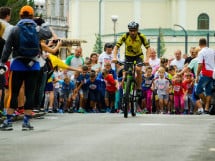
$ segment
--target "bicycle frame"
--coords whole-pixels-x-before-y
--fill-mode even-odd
[[[128,110],[130,106],[132,116],[136,116],[136,105],[135,105],[137,102],[136,91],[136,83],[135,79],[136,67],[136,61],[132,62],[124,62],[126,63],[124,64],[128,66],[128,70],[126,72],[126,78],[124,82],[123,89],[123,99],[124,113],[124,117],[127,118],[128,116]]]

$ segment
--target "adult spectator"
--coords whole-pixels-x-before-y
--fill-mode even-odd
[[[212,91],[213,87],[213,78],[212,78],[215,62],[215,51],[212,49],[207,47],[207,41],[205,38],[201,38],[199,41],[199,46],[201,49],[201,50],[198,55],[198,68],[196,78],[196,82],[198,82],[196,90],[196,94],[204,101],[205,105],[205,113],[208,114],[209,112],[209,107],[211,100]],[[204,91],[205,93],[205,100],[204,97]]]
[[[93,53],[92,52],[90,56],[91,70],[97,71],[96,72],[97,74],[100,70],[100,64],[98,62],[98,54],[94,52]]]
[[[0,7],[0,22],[4,24],[5,26],[5,31],[3,35],[3,39],[6,40],[7,40],[8,36],[10,32],[13,27],[9,22],[11,18],[11,8],[7,7]]]
[[[12,29],[5,44],[2,54],[1,62],[6,63],[9,58],[11,53],[13,60],[11,64],[11,68],[9,86],[10,96],[8,100],[7,118],[3,123],[0,128],[2,130],[13,130],[12,125],[12,119],[14,111],[18,105],[18,99],[19,90],[23,82],[25,86],[25,93],[26,99],[24,107],[24,117],[22,127],[23,130],[33,130],[34,128],[30,123],[30,119],[32,114],[32,110],[34,105],[34,99],[36,88],[38,76],[39,75],[40,65],[37,59],[38,56],[33,57],[35,58],[30,59],[22,55],[29,49],[24,48],[21,53],[21,47],[26,47],[21,45],[23,40],[20,38],[22,30],[20,26],[24,27],[25,25],[27,26],[31,25],[32,28],[37,26],[33,20],[32,20],[34,15],[34,11],[32,7],[27,5],[27,6],[22,7],[19,14],[21,19],[18,23],[17,26]],[[35,43],[34,49],[37,45],[37,49],[35,53],[39,52],[39,42],[40,41],[36,42],[38,36],[35,31],[35,35],[30,38],[35,38],[33,44]],[[34,50],[30,50],[31,51],[27,53],[33,53]],[[31,40],[33,39],[28,39]]]
[[[112,54],[113,50],[113,44],[111,43],[106,43],[104,46],[104,51],[99,57],[98,62],[99,62],[101,66],[101,70],[102,69],[106,68],[103,66],[107,63],[110,63],[112,64],[111,65],[111,68],[115,70],[115,63],[111,63],[113,57],[113,52]]]
[[[185,59],[181,57],[183,56],[182,55],[181,50],[177,49],[174,54],[175,55],[175,59],[173,59],[173,61],[169,64],[171,65],[175,65],[176,66],[178,71],[182,70],[184,66]]]
[[[3,113],[4,107],[4,95],[5,79],[5,70],[3,69],[6,69],[4,65],[3,67],[0,68],[1,72],[0,73],[0,118]],[[5,30],[5,26],[1,21],[0,23],[0,56],[1,58],[1,54],[5,43],[5,41],[2,37]]]
[[[5,27],[5,31],[3,32],[2,39],[4,39],[6,41],[8,38],[8,36],[10,32],[13,27],[9,22],[11,18],[11,8],[7,7],[0,7],[0,21]],[[8,66],[8,70],[5,74],[5,87],[3,95],[4,99],[4,105],[2,105],[2,108],[6,107],[6,104],[8,96],[8,80],[10,68],[10,61],[8,61],[7,63],[6,61],[7,68]],[[18,102],[21,103],[21,101]]]
[[[195,50],[196,47],[191,47],[190,50],[190,56],[188,56],[185,60],[184,64],[187,65],[191,62],[191,60],[195,58],[197,55],[196,51]]]
[[[151,52],[149,58],[149,64],[152,68],[152,73],[154,74],[159,67],[160,65],[160,60],[157,56],[157,54],[154,48],[151,48]]]
[[[65,63],[69,66],[76,68],[78,68],[84,65],[84,60],[82,56],[82,48],[79,46],[78,45],[75,49],[75,51],[74,55],[71,55],[67,57]],[[72,75],[72,79],[74,75],[74,72],[69,73]]]
[[[83,64],[84,66],[84,60],[82,56],[81,57],[82,53],[82,49],[79,45],[78,47],[76,47],[74,55],[71,55],[67,57],[65,63],[70,66],[77,68],[82,66]]]
[[[197,58],[198,54],[199,50],[200,52],[200,48],[196,47],[194,48],[193,46],[194,50],[192,50],[192,59],[189,63],[189,64],[184,67],[183,70],[178,73],[179,74],[181,75],[189,70],[192,71],[192,72],[194,75],[196,77],[198,65],[198,56]]]

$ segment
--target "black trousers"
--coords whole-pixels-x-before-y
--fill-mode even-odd
[[[12,71],[10,72],[9,81],[9,97],[7,101],[7,107],[14,109],[16,109],[18,106],[18,99],[19,91],[24,81],[24,88],[26,100],[25,99],[24,109],[29,109],[29,110],[33,109],[34,105],[35,94],[37,82],[39,77],[39,71]]]

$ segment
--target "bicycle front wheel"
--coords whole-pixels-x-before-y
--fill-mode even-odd
[[[126,85],[124,97],[124,102],[123,100],[124,104],[124,117],[127,118],[128,116],[129,105],[130,99],[130,93],[131,85],[131,81],[129,78],[126,83]]]

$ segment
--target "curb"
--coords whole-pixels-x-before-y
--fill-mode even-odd
[[[36,113],[31,117],[34,118],[38,118],[45,115],[47,113],[43,112],[39,112],[41,113]],[[13,122],[21,120],[23,120],[24,115],[20,115],[18,116],[14,116],[13,118]],[[5,117],[6,116],[0,118],[0,124],[3,123],[4,119],[5,121]]]

